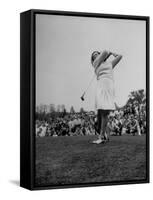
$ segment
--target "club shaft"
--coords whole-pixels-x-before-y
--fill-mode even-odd
[[[82,96],[84,96],[88,90],[92,83],[95,78],[95,73],[94,75],[89,83],[87,88],[84,92]]]

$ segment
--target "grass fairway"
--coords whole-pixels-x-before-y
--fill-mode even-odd
[[[36,185],[39,186],[69,184],[87,183],[100,182],[119,181],[138,180],[142,180],[146,178],[146,139],[144,135],[142,136],[111,136],[109,143],[102,145],[91,144],[91,142],[96,136],[84,136],[62,137],[52,137],[36,138]]]

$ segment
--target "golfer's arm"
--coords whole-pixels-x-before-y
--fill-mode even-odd
[[[97,68],[108,56],[109,54],[110,56],[110,52],[105,50],[104,51],[99,54],[101,55],[98,55],[94,62],[94,63],[96,67]],[[95,68],[95,70],[96,70],[96,69]]]
[[[113,68],[119,63],[122,58],[122,55],[118,55],[114,53],[111,54],[115,57],[113,61],[112,60],[112,64]]]

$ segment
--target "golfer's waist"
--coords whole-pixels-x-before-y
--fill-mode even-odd
[[[113,75],[106,73],[100,73],[97,77],[98,81],[100,79],[104,79],[105,78],[113,80]]]

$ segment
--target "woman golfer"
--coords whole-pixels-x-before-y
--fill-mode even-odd
[[[108,116],[110,111],[115,110],[115,102],[114,100],[115,96],[114,85],[113,72],[113,68],[118,64],[122,57],[123,56],[107,51],[99,52],[95,50],[92,54],[91,58],[91,62],[95,72],[97,79],[97,85],[96,92],[95,105],[97,112],[97,131],[99,134],[99,136],[97,140],[92,142],[98,144],[108,141],[108,137],[106,133],[106,128],[108,120]],[[113,57],[112,62],[111,60],[110,62],[108,58],[112,55],[113,55]]]

